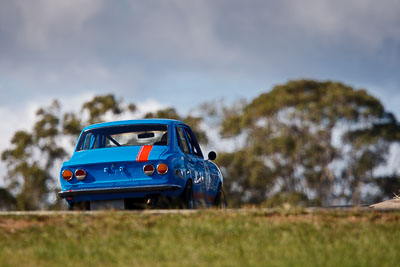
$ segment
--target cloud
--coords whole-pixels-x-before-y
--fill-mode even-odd
[[[323,37],[327,42],[339,43],[357,42],[360,48],[365,48],[373,52],[383,46],[385,42],[389,41],[400,42],[400,35],[398,28],[400,25],[400,19],[398,15],[400,8],[400,2],[396,0],[389,0],[384,3],[372,0],[332,1],[309,0],[301,1],[283,1],[285,6],[286,16],[290,23],[294,25],[299,29],[316,37]]]
[[[216,18],[219,15],[209,2],[205,1],[181,1],[173,0],[164,2],[156,1],[130,1],[130,11],[133,18],[136,18],[131,25],[133,32],[134,43],[132,44],[135,50],[148,56],[150,60],[178,65],[182,62],[186,63],[190,62],[199,66],[205,65],[209,67],[212,62],[212,67],[218,64],[229,64],[235,60],[235,51],[221,43],[214,31]]]
[[[89,20],[94,15],[98,12],[102,4],[102,0],[74,0],[62,1],[42,0],[32,1],[16,0],[15,4],[21,15],[22,24],[18,34],[22,45],[41,50],[50,49],[53,40],[61,35],[64,37],[70,37],[77,38],[82,32],[83,24]]]
[[[29,100],[38,100],[49,95],[65,99],[85,91],[100,93],[113,92],[135,102],[157,97],[158,101],[187,109],[195,104],[191,99],[201,100],[222,97],[253,97],[275,84],[298,78],[336,79],[359,86],[371,86],[384,88],[400,85],[398,70],[400,66],[399,5],[397,0],[388,0],[383,4],[372,0],[326,1],[308,0],[297,1],[291,0],[275,1],[253,0],[190,1],[176,0],[158,1],[154,0],[142,1],[64,0],[0,1],[0,80],[2,97],[0,105],[22,105]]]
[[[158,110],[163,109],[167,107],[165,104],[161,103],[154,99],[149,99],[137,104],[137,111],[139,115],[139,117],[141,117],[150,112],[153,112]]]

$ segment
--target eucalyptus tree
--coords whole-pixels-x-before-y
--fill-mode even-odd
[[[293,195],[326,204],[350,202],[355,203],[362,201],[362,187],[368,184],[377,185],[376,168],[386,162],[390,145],[400,139],[400,127],[395,117],[384,109],[380,101],[363,90],[356,90],[339,82],[306,80],[297,80],[276,86],[270,91],[260,95],[234,112],[226,113],[221,126],[221,134],[225,137],[246,136],[246,142],[241,150],[220,155],[219,162],[223,166],[230,195],[234,203],[259,203],[279,195]]]
[[[30,210],[44,207],[48,193],[50,192],[49,187],[51,176],[49,172],[52,168],[56,160],[65,156],[66,154],[65,150],[57,144],[56,138],[59,134],[59,118],[60,106],[58,102],[54,101],[48,109],[39,108],[36,113],[37,120],[31,131],[20,130],[15,133],[11,140],[11,148],[2,152],[2,160],[6,162],[8,171],[6,178],[10,192],[16,194],[16,198],[17,208]]]

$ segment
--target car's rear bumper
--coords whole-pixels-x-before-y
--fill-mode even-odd
[[[152,192],[175,191],[179,191],[182,187],[178,185],[171,185],[167,184],[165,185],[149,185],[145,186],[123,187],[104,188],[86,189],[79,189],[75,190],[59,191],[58,194],[61,198],[64,198],[77,196],[92,195],[116,194],[125,193],[143,193]]]

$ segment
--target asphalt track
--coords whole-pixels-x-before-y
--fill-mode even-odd
[[[335,211],[354,212],[354,211],[369,212],[377,211],[380,212],[400,212],[400,198],[396,198],[371,205],[368,204],[358,205],[346,205],[322,207],[309,207],[300,210],[306,213]],[[133,210],[113,210],[112,212],[125,213],[150,214],[191,214],[200,213],[206,211],[218,213],[249,213],[264,213],[271,214],[284,211],[286,209],[268,208],[243,208],[239,209],[198,209],[194,210],[176,209],[155,209]],[[102,214],[106,212],[110,212],[109,210],[83,211],[48,211],[43,210],[39,211],[0,211],[0,216],[28,216],[26,215],[43,216],[85,214],[91,215]]]
[[[112,210],[112,212],[122,213],[147,214],[149,215],[154,214],[194,214],[204,212],[227,213],[237,214],[244,213],[264,213],[271,214],[284,211],[286,209],[250,208],[243,208],[241,209],[199,209],[193,210],[171,209],[151,210],[153,209],[137,210]],[[81,214],[94,215],[98,215],[103,214],[111,211],[107,210],[85,211],[70,211],[64,210],[66,211],[0,211],[0,216],[30,216],[28,215],[37,216],[53,216]],[[363,212],[382,211],[400,211],[400,209],[379,209],[371,207],[367,205],[361,206],[341,206],[319,207],[311,207],[302,209],[303,212],[308,213],[320,212],[339,211],[350,212],[359,211]]]

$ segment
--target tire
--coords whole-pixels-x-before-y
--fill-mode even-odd
[[[181,208],[186,209],[195,209],[194,199],[193,194],[193,189],[191,180],[189,180],[186,185],[184,190],[181,196]]]
[[[226,208],[227,204],[225,194],[221,182],[218,187],[216,196],[214,201],[214,205],[216,208],[220,208],[222,209]]]

